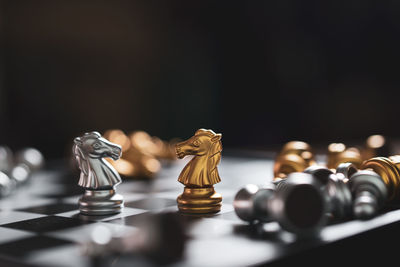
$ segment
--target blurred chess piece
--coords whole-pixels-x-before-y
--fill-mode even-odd
[[[185,230],[179,217],[176,213],[160,213],[147,215],[139,224],[138,228],[126,234],[120,235],[114,235],[109,228],[100,225],[93,229],[90,242],[83,244],[82,248],[85,255],[89,256],[97,262],[102,262],[106,258],[110,256],[115,255],[139,257],[143,257],[152,262],[158,264],[170,264],[182,258],[187,238]]]
[[[285,144],[280,152],[276,158],[274,164],[274,180],[279,180],[285,178],[289,174],[293,172],[302,172],[308,167],[317,163],[314,158],[314,154],[310,145],[304,142],[300,141],[292,141]]]
[[[322,189],[322,184],[311,174],[299,172],[289,173],[286,179],[281,180],[276,186],[275,189],[271,187],[258,187],[254,185],[248,185],[236,194],[234,202],[234,209],[239,218],[246,221],[252,222],[256,221],[263,222],[274,220],[278,222],[282,229],[293,233],[300,237],[316,235],[326,223],[328,218],[326,214],[329,208],[327,199]]]
[[[396,155],[389,157],[378,157],[372,158],[367,160],[362,164],[361,169],[366,170],[371,170],[379,175],[386,186],[388,193],[388,201],[399,201],[400,193],[400,155]]]
[[[121,178],[117,172],[103,157],[110,157],[115,160],[119,159],[122,152],[120,146],[109,141],[104,138],[97,132],[90,132],[74,139],[73,152],[80,170],[81,171],[78,185],[85,189],[85,193],[79,200],[79,209],[82,215],[105,215],[119,213],[123,207],[123,197],[115,192],[115,187],[121,183]]]
[[[177,199],[179,211],[186,213],[212,213],[219,212],[221,208],[222,196],[215,192],[213,185],[221,181],[217,166],[220,162],[222,149],[221,134],[217,134],[211,130],[200,129],[196,131],[195,135],[185,141],[176,144],[176,155],[181,159],[188,155],[194,156],[187,164],[179,175],[178,181],[184,185],[184,192]]]
[[[326,164],[328,168],[334,170],[342,163],[351,163],[355,165],[358,169],[360,167],[363,161],[359,149],[354,147],[346,148],[346,146],[342,143],[331,143],[328,147],[327,161]]]
[[[377,215],[387,201],[388,191],[382,178],[382,177],[373,171],[367,170],[360,170],[352,175],[349,180],[349,185],[353,195],[353,213],[355,218],[362,219],[368,219]]]
[[[338,169],[334,172],[326,167],[313,165],[308,168],[303,172],[313,175],[319,182],[322,186],[321,190],[323,190],[328,200],[328,214],[332,221],[339,221],[350,218],[352,215],[352,195],[349,186],[347,185],[348,179],[345,175],[347,175],[352,172],[354,165],[350,165],[346,163],[343,163],[339,165]]]
[[[388,142],[386,138],[382,135],[372,135],[367,138],[367,139],[364,146],[361,151],[362,158],[363,160],[367,160],[374,157],[388,157],[390,152],[390,150]]]
[[[153,137],[143,131],[134,131],[127,136],[123,131],[116,129],[112,130],[109,130],[104,133],[104,136],[111,141],[120,145],[121,145],[123,152],[121,159],[110,163],[115,167],[120,174],[126,177],[152,178],[161,170],[161,160],[168,162],[172,161],[176,159],[175,148],[174,150],[175,141],[168,142],[164,141],[157,137]]]
[[[9,195],[13,192],[20,186],[27,182],[30,176],[35,172],[41,169],[44,165],[44,158],[41,152],[34,148],[28,147],[20,150],[15,153],[9,148],[5,146],[0,146],[0,197],[4,197]]]

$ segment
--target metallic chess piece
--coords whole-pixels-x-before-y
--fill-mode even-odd
[[[388,193],[387,189],[383,180],[381,176],[374,172],[369,170],[361,170],[352,175],[349,180],[349,185],[353,195],[353,213],[355,218],[363,219],[367,219],[372,217],[376,215],[386,202]]]
[[[161,168],[161,164],[160,160],[170,161],[176,159],[175,149],[173,143],[166,142],[157,137],[153,137],[143,131],[134,131],[127,136],[123,131],[115,129],[106,131],[104,135],[107,138],[112,142],[119,144],[122,148],[123,154],[120,160],[110,162],[120,174],[126,177],[139,178],[153,178],[158,173]]]
[[[213,185],[220,182],[220,178],[217,167],[221,158],[222,145],[221,140],[222,135],[216,133],[211,130],[199,129],[192,137],[185,141],[176,144],[176,155],[181,159],[188,155],[195,155],[184,168],[179,176],[178,181],[185,185],[184,192],[177,199],[179,211],[186,213],[214,213],[219,212],[221,208],[222,196],[214,191]]]
[[[103,157],[110,157],[115,160],[119,159],[121,155],[121,146],[110,142],[102,137],[98,132],[90,132],[74,139],[73,152],[80,170],[80,178],[78,184],[85,189],[85,194],[79,199],[79,208],[81,213],[85,215],[105,215],[119,213],[123,207],[123,197],[115,192],[115,186],[121,183],[121,178],[117,172]]]
[[[282,228],[299,236],[307,236],[317,234],[322,226],[326,224],[328,218],[326,215],[328,208],[328,202],[323,190],[321,190],[322,184],[312,174],[296,172],[288,175],[286,179],[281,180],[275,187],[271,186],[265,186],[261,188],[255,185],[248,185],[236,194],[234,202],[234,210],[240,219],[250,222],[256,222],[254,221],[265,222],[275,220],[279,223]]]
[[[367,160],[371,158],[380,156],[381,157],[385,157],[389,156],[390,151],[389,150],[389,145],[387,139],[382,135],[372,135],[367,138],[367,139],[363,148],[361,151],[361,153],[363,160]]]
[[[43,156],[41,152],[35,148],[30,147],[22,149],[16,152],[15,156],[15,160],[16,164],[24,164],[29,167],[30,171],[36,171],[43,167],[45,161]]]
[[[352,212],[352,195],[350,190],[346,183],[347,183],[347,180],[343,173],[337,172],[335,173],[326,167],[314,165],[316,166],[311,166],[304,171],[306,173],[312,174],[320,183],[323,187],[320,189],[324,191],[327,198],[328,207],[328,211],[333,220],[341,220],[350,217]],[[344,169],[344,164],[340,166]]]
[[[348,162],[346,163],[340,163],[336,169],[336,173],[339,174],[343,174],[344,178],[345,177],[344,179],[347,183],[347,181],[354,173],[358,171],[358,168],[352,163]]]
[[[357,148],[353,147],[347,148],[344,144],[340,143],[333,143],[328,146],[327,164],[326,164],[329,169],[336,169],[340,163],[348,163],[346,162],[353,163],[358,169],[361,165],[363,160],[362,159],[360,152]]]
[[[258,221],[261,222],[268,222],[273,220],[268,208],[268,202],[272,199],[275,189],[275,185],[271,183],[272,184],[265,185],[261,187],[253,184],[249,184],[244,187],[237,192],[234,199],[233,205],[236,213],[239,218],[245,221],[252,222]]]
[[[276,158],[274,165],[274,179],[281,179],[286,177],[289,173],[296,172],[301,172],[308,167],[312,165],[316,164],[313,152],[309,144],[299,141],[292,141],[285,144],[282,149]]]
[[[400,196],[400,155],[395,156],[387,157],[378,157],[372,158],[363,162],[361,169],[369,169],[375,172],[381,177],[387,188],[388,194],[388,200],[393,201],[398,200]]]

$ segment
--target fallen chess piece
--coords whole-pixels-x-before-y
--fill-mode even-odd
[[[236,214],[243,220],[250,222],[258,222],[277,221],[282,228],[287,231],[295,234],[299,237],[304,237],[317,235],[320,231],[321,227],[325,225],[328,218],[326,215],[329,207],[327,199],[322,189],[322,184],[311,174],[299,172],[295,172],[288,175],[286,179],[282,180],[273,188],[268,186],[260,188],[255,185],[248,185],[237,193],[233,203]]]
[[[348,182],[352,192],[354,200],[353,201],[353,209],[354,217],[360,219],[368,219],[373,217],[377,215],[387,201],[388,191],[386,186],[381,176],[374,172],[369,170],[362,170],[353,174],[350,178]]]
[[[137,230],[131,232],[122,236],[114,236],[108,228],[103,226],[99,226],[92,231],[92,237],[90,241],[84,244],[82,248],[84,254],[92,258],[95,262],[111,256],[116,255],[139,257],[143,257],[157,264],[165,264],[172,263],[182,258],[184,251],[187,237],[180,219],[176,213],[160,213],[147,215],[142,221]]]
[[[114,161],[120,158],[122,151],[119,145],[112,143],[105,139],[97,132],[85,133],[82,137],[77,137],[74,139],[73,152],[80,170],[80,178],[78,184],[85,189],[85,193],[79,200],[79,209],[82,214],[87,215],[107,215],[121,212],[123,205],[123,196],[116,193],[115,187],[122,182],[118,173],[103,157],[111,157]]]

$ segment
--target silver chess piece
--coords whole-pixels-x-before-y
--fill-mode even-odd
[[[353,205],[353,209],[354,217],[360,219],[368,219],[377,215],[386,202],[388,195],[388,191],[386,186],[382,178],[376,173],[372,171],[368,170],[360,170],[353,174],[350,178],[348,182],[354,198]]]
[[[260,188],[254,185],[248,185],[236,194],[234,202],[234,210],[240,219],[250,222],[265,222],[273,220],[278,222],[281,227],[285,230],[293,233],[300,237],[314,235],[318,233],[322,226],[326,224],[327,218],[326,213],[328,209],[328,203],[320,182],[312,175],[307,173],[296,172],[288,175],[286,179],[282,179],[279,183],[276,184],[275,188],[266,186]]]
[[[340,167],[340,172],[336,171],[336,173],[325,167],[315,165],[308,168],[303,172],[311,174],[321,183],[322,187],[321,190],[323,190],[328,200],[329,207],[328,208],[328,212],[332,220],[341,220],[350,218],[352,213],[352,195],[349,187],[347,184],[347,179],[345,175],[352,171],[354,167],[355,168],[353,164],[341,163],[338,168]]]
[[[103,157],[109,157],[116,161],[120,158],[122,151],[121,146],[110,142],[101,136],[98,132],[90,132],[74,139],[73,152],[80,170],[80,178],[78,184],[85,189],[85,193],[79,200],[79,209],[82,215],[105,215],[119,213],[123,207],[123,197],[115,192],[115,186],[121,183],[121,179],[117,171]]]

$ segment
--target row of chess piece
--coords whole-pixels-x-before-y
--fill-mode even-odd
[[[44,158],[41,152],[34,148],[28,147],[14,152],[7,146],[0,146],[0,198],[8,196],[14,192],[22,185],[26,183],[29,179],[33,172],[37,171],[43,167],[44,163]]]
[[[277,221],[283,229],[301,236],[308,236],[318,234],[324,225],[352,219],[368,219],[377,215],[388,205],[396,203],[400,195],[400,156],[378,157],[388,152],[386,140],[383,136],[375,135],[368,138],[366,145],[361,149],[352,147],[347,149],[343,143],[336,143],[329,145],[326,160],[322,162],[316,162],[314,153],[309,144],[298,141],[293,141],[286,144],[276,158],[274,165],[274,178],[271,183],[260,186],[249,184],[237,192],[234,202],[234,209],[239,218],[250,223]]]
[[[173,139],[169,141],[163,140],[156,136],[151,136],[148,132],[137,130],[138,131],[133,131],[128,134],[119,129],[109,129],[104,132],[103,137],[113,143],[120,145],[122,149],[122,156],[118,161],[114,161],[108,158],[109,163],[117,170],[119,174],[126,178],[137,178],[152,179],[161,169],[162,162],[167,163],[167,164],[177,159],[175,151],[175,145],[178,141],[178,139]]]

